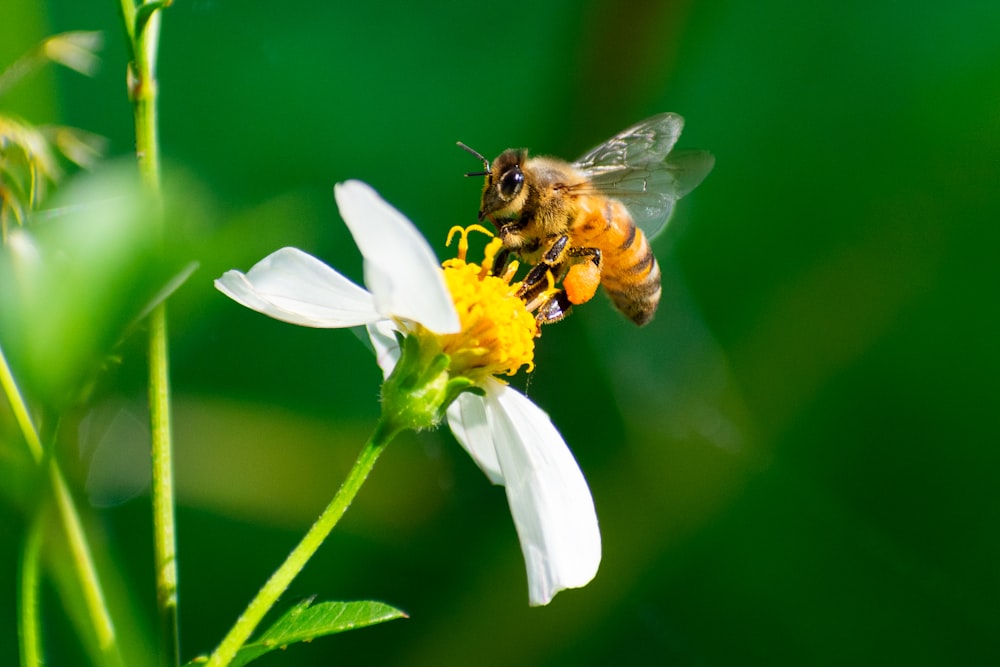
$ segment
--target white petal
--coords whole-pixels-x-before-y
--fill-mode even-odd
[[[380,320],[367,326],[367,331],[379,366],[383,372],[384,378],[388,377],[397,363],[401,353],[400,348],[394,333],[397,329],[394,323],[390,320]]]
[[[375,307],[372,295],[319,260],[295,248],[283,248],[266,257],[255,265],[246,275],[232,269],[215,281],[215,286],[226,295],[245,306],[279,320],[305,326],[321,328],[336,328],[362,325],[381,319]]]
[[[504,484],[504,479],[497,456],[493,438],[490,431],[483,398],[469,393],[463,393],[447,408],[447,413],[449,425],[457,440],[494,484]]]
[[[441,267],[428,243],[408,219],[386,202],[368,185],[359,181],[348,181],[335,186],[335,196],[340,212],[364,258],[365,283],[375,298],[375,306],[383,315],[403,318],[418,322],[436,333],[457,333],[460,329],[459,319],[444,281]]]
[[[589,488],[571,452],[546,414],[520,393],[500,383],[487,385],[486,409],[504,479],[511,512],[514,519],[526,564],[529,587],[529,600],[532,605],[546,605],[559,590],[587,585],[596,574],[601,558],[601,543],[596,514]]]

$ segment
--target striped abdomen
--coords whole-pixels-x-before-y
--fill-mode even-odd
[[[583,212],[573,226],[573,244],[577,246],[596,247],[602,252],[601,282],[617,309],[638,325],[643,325],[651,320],[657,308],[661,293],[661,273],[648,240],[640,228],[636,227],[626,207],[615,199],[593,199],[583,208]]]

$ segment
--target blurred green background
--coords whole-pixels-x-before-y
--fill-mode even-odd
[[[400,438],[383,458],[342,525],[294,585],[287,599],[380,599],[405,609],[412,618],[293,647],[260,660],[260,665],[429,665],[985,664],[1000,661],[1000,353],[997,346],[1000,224],[1000,5],[995,2],[693,2],[379,3],[182,0],[164,13],[160,58],[161,143],[170,170],[188,179],[181,195],[204,212],[190,246],[201,267],[170,301],[176,425],[182,655],[208,652],[333,494],[376,419],[379,371],[349,332],[309,330],[273,321],[226,300],[210,283],[227,268],[244,269],[283,244],[301,247],[360,280],[360,258],[335,210],[331,185],[348,177],[366,180],[419,225],[443,257],[446,228],[475,221],[480,183],[461,176],[479,165],[453,144],[459,139],[491,157],[511,145],[571,158],[637,120],[669,109],[688,119],[680,147],[711,150],[718,164],[653,245],[664,271],[664,298],[653,324],[637,330],[600,298],[543,334],[529,394],[559,426],[590,482],[602,527],[605,559],[594,583],[529,609],[523,563],[503,492],[490,484],[445,430]],[[9,62],[49,33],[81,29],[106,31],[103,65],[97,78],[51,69],[3,100],[5,107],[37,122],[61,122],[109,137],[112,155],[126,155],[134,145],[115,2],[5,0],[0,27],[0,64]],[[81,498],[99,504],[88,524],[109,566],[107,577],[134,600],[137,631],[155,637],[150,512],[140,473],[119,474],[139,485],[107,501],[93,477],[115,474],[125,456],[81,455],[69,441],[65,452]],[[0,665],[16,662],[15,567],[23,527],[15,506],[5,505],[0,523]],[[142,335],[135,335],[88,408],[126,407],[141,430],[145,376]],[[52,665],[78,663],[78,643],[50,594],[46,627]]]

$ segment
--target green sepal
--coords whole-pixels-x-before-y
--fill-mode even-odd
[[[400,357],[394,369],[382,386],[382,410],[385,421],[394,429],[421,430],[434,427],[440,422],[449,382],[448,368],[450,363],[450,357],[439,350],[429,339],[425,339],[427,345],[423,345],[419,335],[408,335],[400,340]]]
[[[457,399],[460,394],[466,392],[474,394],[478,396],[485,396],[485,391],[470,379],[461,375],[460,377],[451,378],[446,385],[445,390],[445,397],[440,408],[439,415],[439,419],[443,419],[446,413],[447,408]]]

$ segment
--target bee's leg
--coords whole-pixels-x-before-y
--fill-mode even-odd
[[[602,266],[602,255],[600,249],[592,247],[575,246],[568,249],[567,254],[572,257],[586,257],[590,259],[593,264],[599,268]]]
[[[492,264],[492,275],[497,276],[503,275],[510,260],[511,251],[504,246],[496,255]]]
[[[560,321],[569,314],[572,305],[585,303],[593,297],[601,281],[602,254],[598,248],[569,246],[569,236],[564,235],[557,238],[525,277],[518,294],[532,308],[536,308],[536,319],[540,325]],[[553,282],[562,279],[562,288],[546,295],[546,290],[551,290]],[[567,269],[566,265],[570,259],[576,260]]]
[[[543,262],[531,270],[540,270],[538,281],[545,277],[546,269],[553,271],[553,276],[564,264],[567,257],[578,258],[585,258],[585,260],[571,265],[562,280],[562,287],[543,301],[536,311],[536,320],[540,325],[553,323],[563,319],[570,313],[572,306],[584,303],[591,299],[600,283],[602,259],[600,249],[585,247],[573,247],[565,248],[565,244],[557,250],[560,258],[556,266],[547,266]],[[537,293],[542,294],[543,290],[539,289]]]
[[[560,278],[569,247],[569,237],[564,235],[557,238],[544,253],[537,264],[533,266],[523,280],[518,295],[534,313],[539,325],[556,322],[562,319],[568,314],[572,304],[568,298],[564,289],[553,290],[554,283]]]
[[[531,307],[536,307],[536,319],[540,325],[560,321],[569,314],[572,305],[585,303],[592,298],[600,283],[602,260],[601,252],[598,248],[569,246],[569,236],[563,235],[556,239],[523,280],[519,295]],[[552,282],[562,279],[562,288],[546,294],[552,287]],[[566,269],[570,259],[576,260]]]
[[[536,322],[540,325],[553,323],[563,319],[570,313],[573,304],[570,301],[565,290],[560,290],[545,301],[539,307],[535,314]]]
[[[586,303],[594,296],[601,280],[602,257],[600,249],[589,247],[573,247],[568,250],[568,255],[575,258],[586,258],[590,260],[572,264],[569,269],[562,283],[569,301],[574,304]]]
[[[542,256],[539,263],[533,266],[523,280],[517,296],[527,302],[532,301],[548,287],[548,275],[552,274],[553,278],[557,278],[564,261],[569,240],[569,236],[563,235],[556,240]]]

